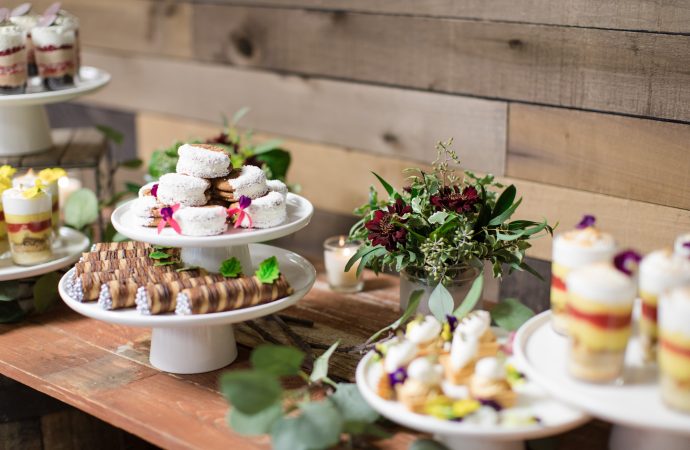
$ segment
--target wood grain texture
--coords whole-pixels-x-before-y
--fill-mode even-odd
[[[62,7],[77,16],[80,22],[80,35],[83,45],[148,54],[161,54],[178,57],[192,57],[191,22],[191,5],[177,1],[152,0],[63,0]],[[38,0],[32,2],[34,11],[41,12],[54,1],[50,0]]]
[[[221,66],[155,58],[128,58],[122,55],[86,52],[84,61],[112,72],[113,80],[110,86],[84,100],[104,106],[168,113],[220,123],[221,113],[230,116],[242,107],[247,106],[254,109],[242,120],[242,125],[260,130],[415,160],[425,161],[434,159],[436,141],[454,136],[466,165],[477,170],[503,173],[506,142],[506,103],[325,80],[318,80],[236,69]]]
[[[512,104],[510,110],[506,175],[513,177],[685,209],[690,209],[690,126],[686,125],[578,111]]]
[[[257,5],[290,8],[302,8],[351,11],[373,13],[445,17],[557,25],[671,32],[690,32],[690,5],[684,0],[611,0],[607,1],[591,0],[493,0],[489,2],[482,0],[426,0],[422,2],[414,0],[208,0],[192,0],[197,2],[242,5]]]
[[[446,92],[636,115],[690,121],[690,36],[475,21],[306,10],[285,10],[200,4],[194,6],[194,48],[196,56],[206,61],[316,76],[323,76]]]

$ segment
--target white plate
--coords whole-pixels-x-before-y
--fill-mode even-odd
[[[100,89],[110,82],[111,77],[110,74],[103,70],[94,67],[84,66],[80,70],[80,76],[75,78],[75,86],[70,88],[53,91],[49,91],[43,90],[40,79],[37,77],[31,79],[31,83],[27,88],[27,93],[14,95],[0,95],[0,107],[11,106],[26,106],[47,104],[67,101]]]
[[[569,430],[586,422],[589,418],[581,412],[566,406],[549,397],[530,380],[520,387],[517,407],[524,408],[540,418],[542,424],[516,427],[480,425],[467,422],[454,422],[412,412],[399,402],[383,399],[375,392],[382,366],[373,361],[374,352],[370,352],[360,362],[357,368],[356,377],[357,386],[368,404],[384,416],[393,421],[413,429],[443,436],[463,436],[477,440],[482,439],[489,441],[516,441],[549,436]]]
[[[676,432],[690,435],[690,416],[673,411],[663,404],[660,397],[656,368],[642,363],[642,351],[637,338],[631,339],[626,354],[626,367],[623,385],[605,384],[594,384],[578,381],[569,376],[566,369],[568,342],[566,338],[554,332],[550,324],[551,311],[546,311],[531,319],[519,330],[514,343],[515,355],[526,374],[552,395],[562,401],[582,409],[593,415],[609,421],[633,427]]]
[[[268,245],[258,244],[253,244],[249,246],[253,263],[257,265],[268,257],[277,256],[281,270],[294,290],[293,295],[265,304],[233,311],[194,315],[176,315],[171,313],[162,315],[141,315],[135,308],[111,311],[102,309],[96,302],[82,303],[72,298],[66,291],[66,281],[73,273],[74,268],[64,275],[59,284],[59,292],[62,298],[68,306],[82,315],[107,322],[131,326],[158,328],[178,328],[207,326],[237,323],[268,315],[291,306],[304,296],[311,289],[316,277],[316,272],[312,264],[302,257],[292,252]]]
[[[231,228],[223,234],[214,236],[184,236],[178,234],[168,226],[159,235],[156,228],[133,225],[132,215],[130,207],[133,200],[122,205],[113,212],[111,219],[116,230],[122,234],[132,239],[158,245],[180,247],[220,247],[235,246],[275,239],[294,233],[308,225],[314,211],[312,204],[306,198],[288,192],[287,201],[287,219],[285,223],[275,227],[264,229],[239,229]]]
[[[87,250],[89,246],[89,240],[85,235],[78,231],[67,227],[60,228],[60,246],[53,249],[54,257],[52,260],[37,265],[29,266],[21,266],[14,264],[10,257],[0,260],[0,281],[4,281],[18,279],[27,278],[40,275],[60,269],[72,265],[81,257],[81,253]]]

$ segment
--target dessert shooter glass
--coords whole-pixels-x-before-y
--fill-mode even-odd
[[[623,373],[625,351],[631,333],[632,311],[636,295],[636,284],[634,279],[608,263],[597,263],[572,271],[566,280],[569,296],[567,305],[569,342],[568,369],[571,376],[584,381],[593,382],[609,382],[617,380]]]
[[[611,234],[601,232],[591,225],[583,228],[570,231],[556,236],[553,241],[552,266],[552,279],[550,293],[552,316],[552,328],[561,335],[567,335],[567,313],[568,291],[566,280],[570,272],[574,270],[596,262],[611,260],[616,251],[616,243]]]
[[[74,77],[76,72],[75,61],[76,34],[74,28],[58,25],[44,26],[39,26],[32,29],[32,37],[39,74],[46,89],[51,90],[58,90],[74,86]]]
[[[639,279],[639,296],[641,300],[641,315],[639,321],[639,333],[645,361],[650,362],[656,361],[656,356],[658,333],[657,315],[658,307],[658,300],[661,293],[669,289],[690,283],[690,259],[674,253],[669,249],[655,251],[646,256],[640,264]]]
[[[666,292],[661,296],[659,306],[659,340],[658,359],[660,371],[660,382],[662,399],[669,407],[690,413],[690,284]]]
[[[31,169],[24,175],[16,177],[12,180],[13,187],[27,189],[35,186],[37,180],[41,180],[42,184],[42,188],[50,194],[52,203],[51,226],[57,237],[59,235],[60,219],[59,190],[58,179],[66,174],[64,170],[59,168],[47,169],[42,170],[37,174]]]
[[[36,26],[41,16],[34,14],[24,14],[10,17],[10,21],[15,25],[22,29],[26,34],[27,69],[28,77],[38,76],[38,72],[36,64],[35,55],[31,34],[31,30]]]
[[[74,30],[75,37],[74,50],[74,59],[75,75],[78,77],[81,65],[81,44],[79,28],[79,21],[77,17],[70,13],[63,10],[61,10],[58,15],[55,21],[55,24]]]
[[[16,26],[0,26],[0,95],[5,94],[21,94],[26,91],[27,79],[27,66],[26,35],[25,31]]]
[[[359,261],[352,266],[349,271],[345,271],[345,267],[350,258],[355,254],[362,244],[361,241],[353,240],[348,240],[346,236],[335,236],[327,239],[324,243],[324,259],[328,283],[332,290],[349,293],[361,291],[363,287],[362,274],[357,275],[357,270],[359,266]]]
[[[35,265],[51,259],[53,255],[51,241],[52,232],[51,225],[52,203],[50,194],[36,188],[34,194],[30,196],[29,191],[18,188],[11,188],[3,192],[2,199],[12,259],[17,265]]]

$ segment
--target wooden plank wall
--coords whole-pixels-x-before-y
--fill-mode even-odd
[[[164,0],[64,0],[63,5],[83,19],[84,62],[108,69],[115,76],[110,88],[83,100],[93,105],[136,112],[140,154],[144,155],[175,138],[214,133],[221,113],[229,114],[245,105],[254,108],[243,122],[266,137],[284,137],[296,160],[290,179],[303,185],[304,191],[320,209],[345,214],[364,198],[372,169],[400,182],[399,169],[433,159],[435,141],[454,136],[465,166],[516,183],[525,197],[522,217],[547,218],[567,229],[585,212],[600,215],[602,226],[615,232],[621,242],[646,251],[669,244],[676,234],[690,230],[690,12],[690,3],[683,0],[498,0],[493,2],[440,0],[251,0],[176,1]],[[531,255],[548,260],[551,243],[543,239]],[[51,2],[40,0],[38,9]]]

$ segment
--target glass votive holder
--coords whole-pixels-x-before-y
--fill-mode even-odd
[[[353,264],[349,271],[345,271],[346,264],[362,245],[362,241],[352,240],[348,240],[347,236],[342,235],[328,238],[324,243],[324,259],[327,278],[330,288],[335,291],[349,293],[358,292],[362,290],[363,286],[362,276],[357,274],[357,270],[359,266],[359,261]]]

